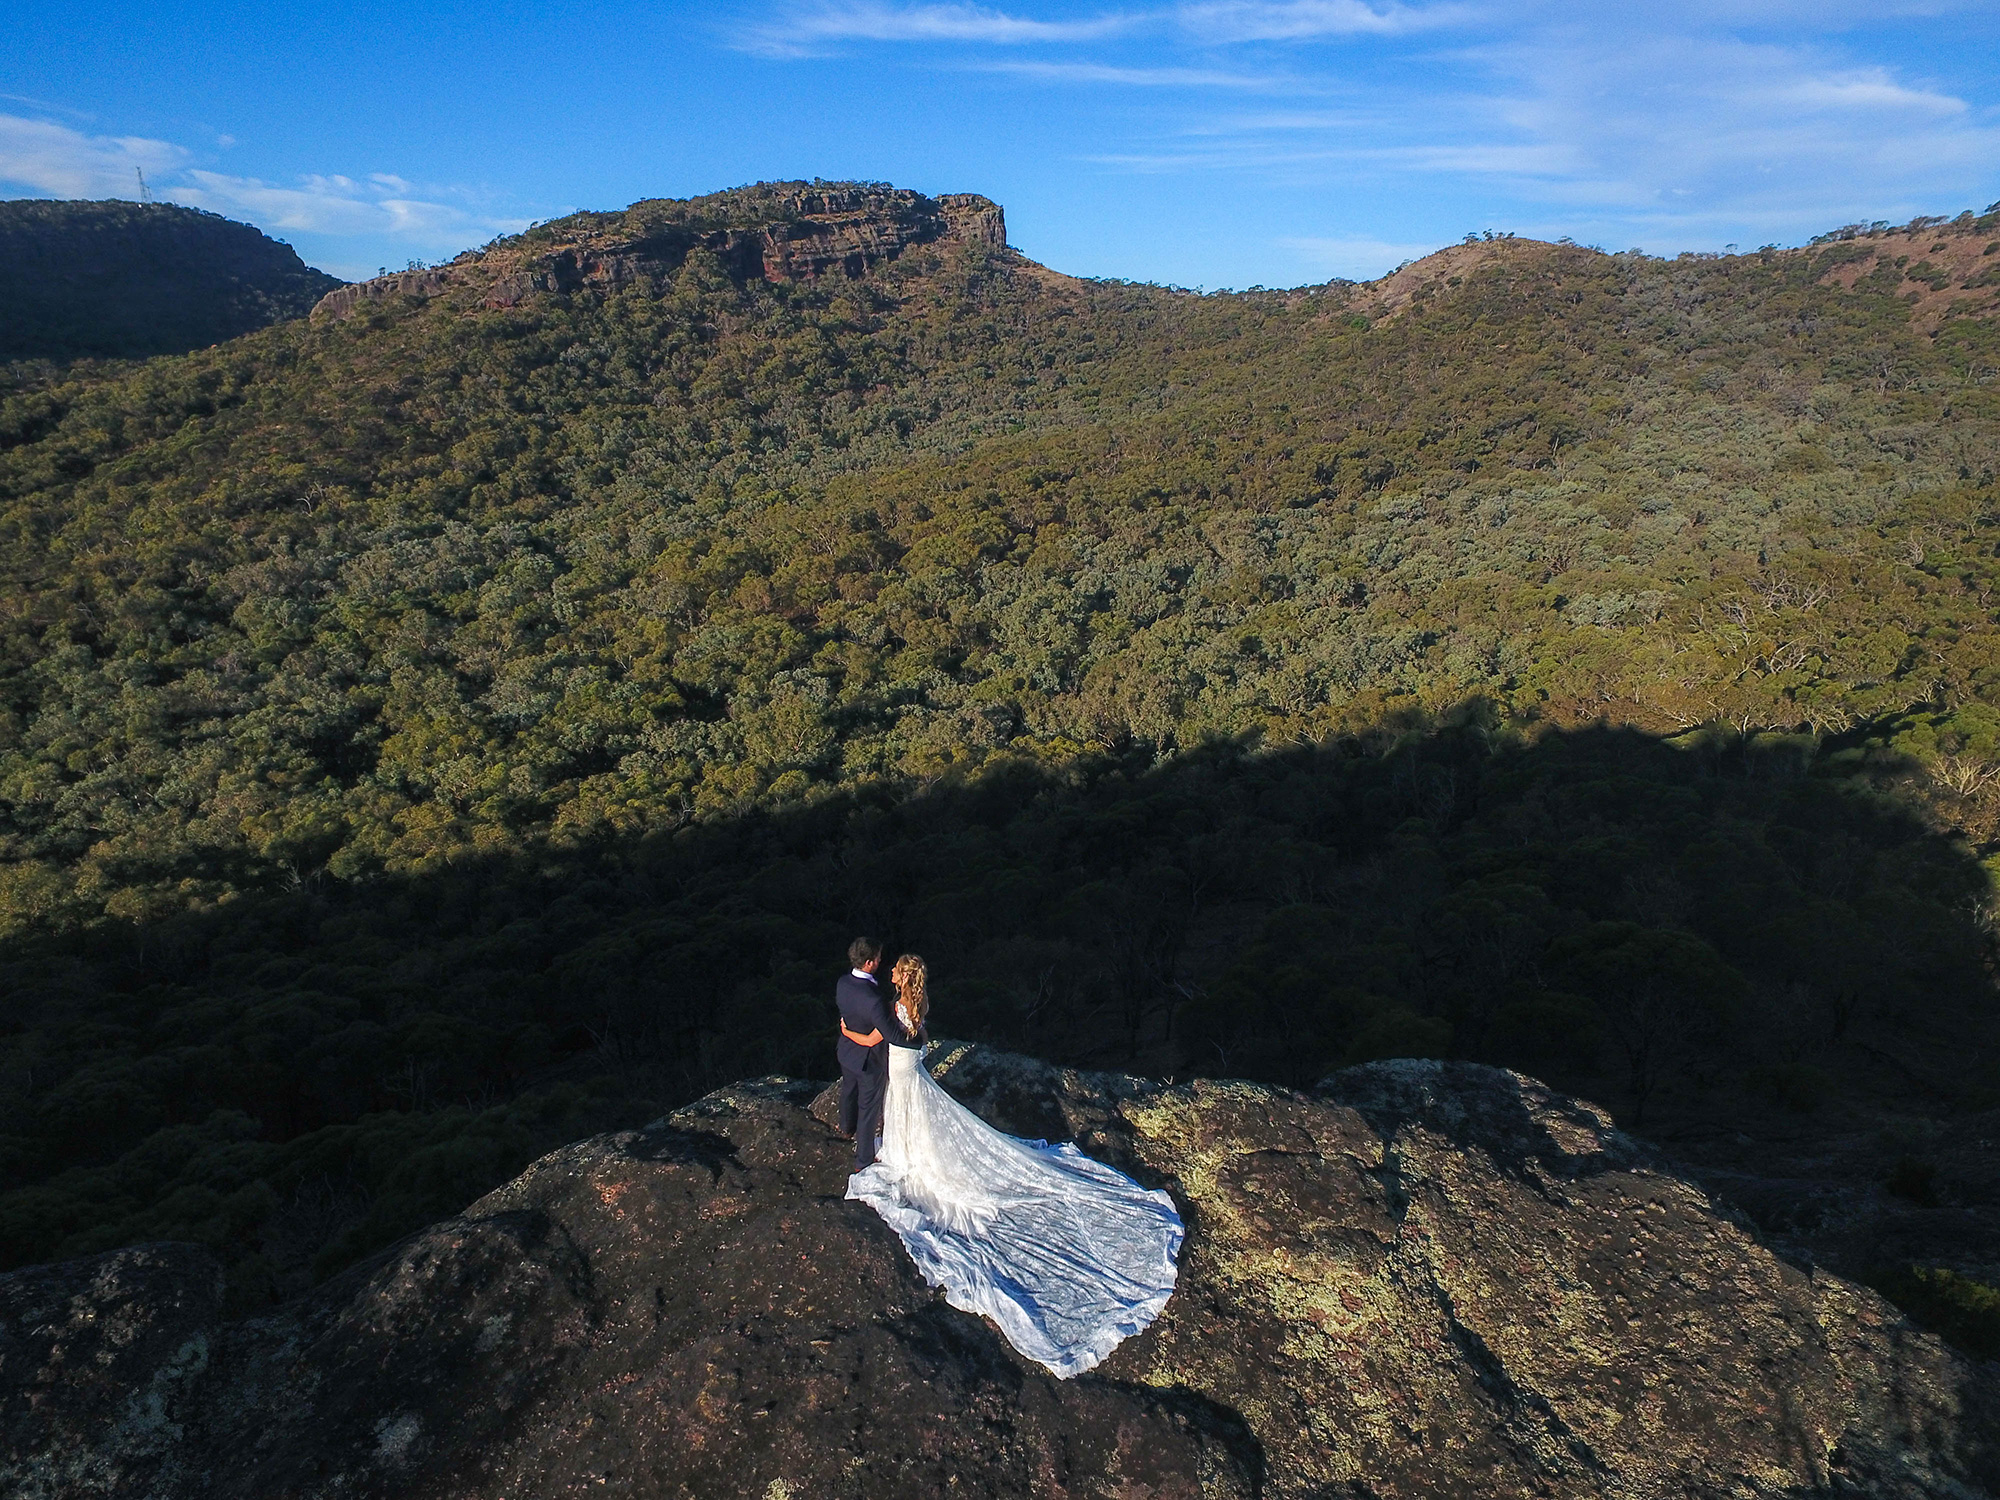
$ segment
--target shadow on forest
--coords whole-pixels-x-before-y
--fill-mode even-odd
[[[592,1130],[631,1125],[737,1076],[831,1072],[829,989],[849,937],[864,929],[931,961],[936,1030],[1079,1065],[1308,1085],[1333,1068],[1388,1055],[1458,1056],[1514,1066],[1613,1106],[1623,1123],[1749,1095],[1802,1114],[1859,1090],[1973,1102],[1988,1081],[1969,1070],[1994,1028],[1981,865],[1888,785],[1865,743],[1697,735],[1670,742],[1614,729],[1512,736],[1470,710],[1457,723],[1273,751],[1216,744],[1152,768],[1110,761],[1059,771],[1022,763],[900,794],[876,787],[647,836],[614,837],[354,884],[327,881],[144,927],[17,943],[3,954],[14,1076],[0,1079],[0,1245],[14,1265],[155,1237],[206,1241],[232,1265],[238,1306],[285,1293],[463,1205],[551,1146]]]

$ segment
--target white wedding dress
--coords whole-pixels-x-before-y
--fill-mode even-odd
[[[1184,1227],[1167,1192],[1148,1190],[1069,1144],[1052,1145],[1008,1136],[990,1127],[943,1090],[923,1065],[921,1048],[891,1045],[881,1153],[875,1164],[851,1177],[846,1197],[870,1204],[898,1234],[922,1275],[958,1309],[992,1318],[1016,1349],[1064,1378],[1086,1371],[1157,1317],[1173,1291]]]

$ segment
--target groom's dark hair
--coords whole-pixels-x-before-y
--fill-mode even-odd
[[[851,968],[858,970],[864,968],[866,964],[879,958],[881,951],[881,945],[873,939],[866,937],[858,937],[850,945],[848,952]]]

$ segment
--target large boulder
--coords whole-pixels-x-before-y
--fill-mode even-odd
[[[722,1090],[648,1129],[599,1137],[552,1154],[457,1217],[270,1316],[224,1322],[215,1266],[190,1246],[149,1246],[0,1278],[0,1492],[20,1496],[551,1496],[593,1490],[644,1496],[1749,1495],[1970,1496],[1991,1491],[1992,1382],[1859,1286],[1792,1268],[1597,1111],[1507,1072],[1450,1063],[1383,1063],[1336,1075],[1311,1096],[1234,1082],[1172,1085],[1073,1072],[958,1045],[933,1055],[941,1081],[991,1120],[1023,1134],[1063,1135],[1177,1197],[1189,1227],[1179,1289],[1160,1320],[1084,1378],[1058,1382],[920,1283],[893,1233],[843,1194],[848,1156],[815,1085],[771,1079]]]

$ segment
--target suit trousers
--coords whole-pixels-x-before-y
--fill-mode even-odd
[[[839,1099],[839,1118],[841,1131],[854,1135],[856,1147],[856,1171],[863,1170],[874,1162],[876,1155],[876,1138],[881,1128],[888,1076],[887,1059],[882,1058],[877,1066],[864,1070],[842,1068]]]

